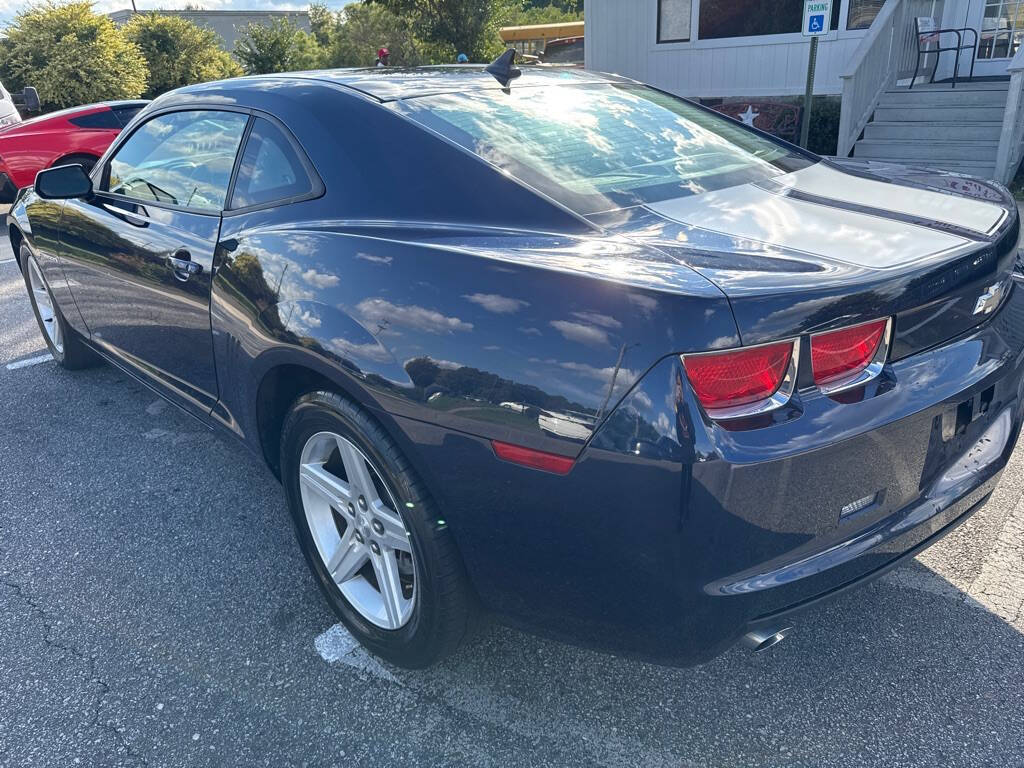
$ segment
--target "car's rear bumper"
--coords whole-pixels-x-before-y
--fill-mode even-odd
[[[997,476],[992,478],[966,497],[950,507],[942,518],[933,522],[944,523],[939,529],[916,545],[904,550],[896,556],[883,562],[879,567],[845,582],[829,591],[817,595],[777,611],[759,616],[747,622],[746,631],[787,623],[803,611],[840,594],[864,585],[874,580],[902,564],[941,539],[964,522],[975,512],[979,510],[987,503],[998,480]]]
[[[498,461],[485,440],[402,419],[399,426],[411,439],[410,453],[437,492],[483,602],[512,622],[577,642],[669,663],[690,664],[706,660],[736,640],[753,625],[765,623],[874,576],[932,542],[981,505],[994,488],[1021,429],[1024,362],[1024,290],[1017,284],[998,313],[968,335],[894,363],[859,395],[828,396],[799,391],[793,411],[769,426],[743,430],[707,422],[688,392],[678,358],[667,358],[648,372],[602,426],[566,477],[551,475]],[[937,493],[938,481],[1005,411],[1009,415],[1004,444],[992,460],[954,487]],[[412,444],[440,446],[442,450],[416,451]]]

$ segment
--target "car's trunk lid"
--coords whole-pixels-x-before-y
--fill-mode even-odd
[[[851,174],[830,164],[821,163],[773,179],[657,203],[642,208],[603,214],[597,222],[658,247],[710,279],[729,297],[744,344],[752,344],[889,315],[895,317],[892,357],[900,358],[957,336],[988,318],[1006,292],[1015,257],[1018,218],[1012,204],[994,187],[959,177],[922,175],[888,180],[876,172]],[[945,183],[947,191],[934,188]]]

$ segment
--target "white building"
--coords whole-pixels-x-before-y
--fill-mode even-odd
[[[802,94],[805,86],[809,42],[799,33],[803,0],[588,0],[586,7],[586,68],[626,75],[687,97],[777,96]],[[942,27],[970,27],[980,32],[980,48],[975,74],[1003,76],[1024,30],[1024,2],[1011,0],[930,0],[917,4],[920,15],[934,16]],[[833,0],[832,31],[820,41],[815,88],[817,94],[840,94],[841,78],[858,46],[884,4],[883,0]],[[950,74],[953,54],[943,54],[939,77]]]
[[[1024,29],[1024,0],[833,0],[831,32],[820,40],[814,88],[816,94],[842,95],[839,154],[912,161],[918,159],[951,168],[1002,178],[1019,164],[1023,99],[1017,85],[1024,89],[1024,55],[1017,55]],[[586,6],[586,68],[628,76],[680,95],[704,99],[785,97],[804,93],[810,41],[800,33],[804,0],[588,0]],[[908,95],[905,91],[916,65],[918,41],[913,20],[930,17],[940,28],[971,28],[975,33],[961,33],[966,44],[979,35],[973,82],[930,86],[919,83]],[[935,53],[922,60],[928,77],[934,71],[937,82],[952,76],[954,53],[942,53],[937,68]],[[968,77],[971,53],[963,52],[959,76]],[[1011,85],[1007,77],[1019,67],[1022,73]],[[941,38],[945,45],[957,38],[948,33]],[[978,82],[983,78],[1002,78],[1001,82]]]
[[[233,50],[238,39],[250,23],[254,23],[268,26],[276,20],[286,20],[294,26],[307,32],[311,29],[308,11],[270,11],[254,9],[252,10],[171,10],[141,11],[141,13],[153,13],[178,16],[212,30],[220,37],[223,49],[229,52]],[[126,24],[136,13],[129,8],[112,12],[107,15],[118,25]]]

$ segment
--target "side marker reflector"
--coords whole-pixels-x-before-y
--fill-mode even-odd
[[[492,447],[497,457],[503,460],[531,468],[549,472],[560,475],[565,475],[569,473],[575,463],[575,459],[498,441],[491,440]]]

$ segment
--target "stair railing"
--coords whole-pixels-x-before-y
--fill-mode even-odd
[[[842,75],[842,97],[837,156],[847,157],[873,114],[884,92],[895,84],[897,76],[902,72],[913,69],[911,62],[916,58],[918,47],[915,35],[914,17],[927,16],[941,20],[944,0],[886,0],[855,52],[847,69]]]
[[[995,179],[1005,184],[1012,180],[1024,156],[1024,46],[1020,46],[1007,69],[1010,79],[997,154],[995,170]]]

